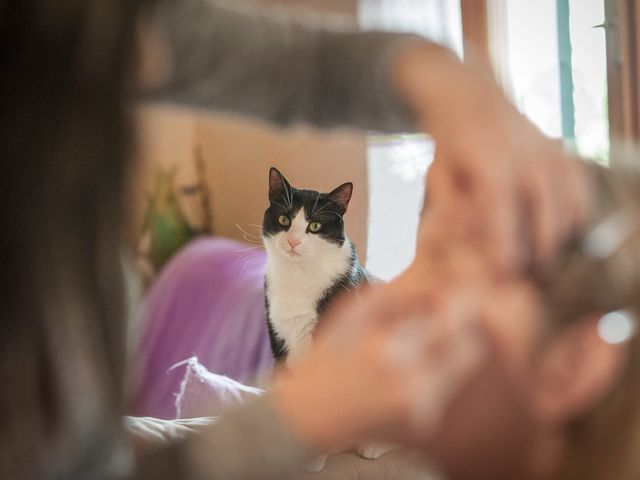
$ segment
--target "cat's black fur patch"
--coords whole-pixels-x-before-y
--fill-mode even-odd
[[[319,300],[317,304],[316,310],[319,315],[323,313],[328,307],[332,301],[336,299],[339,295],[350,291],[357,286],[368,282],[371,280],[365,269],[361,267],[354,246],[351,244],[351,254],[350,269],[344,274],[340,276],[330,288],[325,291],[323,295]]]
[[[265,307],[267,322],[268,331],[271,349],[277,363],[285,359],[287,355],[287,351],[285,343],[283,339],[277,336],[271,321],[269,317],[269,303],[267,295],[265,294]],[[265,292],[267,291],[267,283],[265,279]]]
[[[344,245],[346,239],[343,216],[346,212],[353,188],[351,183],[346,183],[328,193],[321,193],[316,191],[293,188],[277,169],[271,168],[269,175],[269,207],[265,210],[263,222],[263,236],[270,237],[291,227],[281,225],[278,220],[281,215],[286,215],[291,221],[302,208],[306,219],[309,223],[317,221],[322,222],[322,229],[317,235],[340,246]],[[355,248],[351,243],[351,250],[350,261],[344,274],[338,277],[332,286],[327,288],[317,303],[316,311],[320,316],[338,296],[353,289],[358,286],[369,281],[369,276],[360,264]],[[284,341],[276,334],[269,315],[269,301],[266,294],[267,284],[265,279],[265,303],[267,322],[271,346],[275,358],[278,362],[287,358],[287,349]]]

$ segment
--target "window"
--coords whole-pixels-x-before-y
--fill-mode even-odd
[[[504,2],[503,20],[506,24],[504,39],[505,44],[500,51],[504,58],[506,76],[503,80],[518,107],[547,134],[553,137],[562,138],[582,155],[604,163],[608,163],[610,147],[609,136],[607,90],[607,50],[605,32],[601,27],[605,20],[605,0],[510,0]]]
[[[367,269],[375,276],[385,280],[391,279],[409,266],[415,255],[415,243],[420,211],[424,195],[425,175],[433,157],[434,145],[427,137],[420,135],[394,137],[371,136],[369,140],[368,153],[369,199],[369,229],[367,259]]]
[[[417,227],[424,194],[425,175],[433,157],[434,145],[427,137],[420,135],[407,135],[385,136],[371,134],[368,141],[369,213],[367,268],[373,275],[385,280],[391,279],[407,267],[414,258]],[[417,33],[440,43],[445,44],[462,55],[462,36],[460,0],[360,0],[358,6],[358,16],[361,27]]]

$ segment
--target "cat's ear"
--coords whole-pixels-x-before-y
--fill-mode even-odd
[[[353,185],[350,181],[341,185],[326,195],[325,199],[329,202],[331,202],[331,206],[336,210],[342,215],[346,212],[352,195],[353,189]]]
[[[288,192],[292,191],[289,183],[279,170],[278,171],[275,167],[271,167],[269,173],[269,200],[271,201],[282,202],[283,197],[286,198],[288,197]]]

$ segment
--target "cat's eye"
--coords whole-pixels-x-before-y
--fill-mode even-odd
[[[313,222],[309,224],[309,229],[312,233],[316,233],[320,231],[322,227],[321,223],[319,222]]]
[[[288,226],[290,225],[290,221],[289,217],[285,215],[281,215],[278,219],[279,224],[283,226]]]

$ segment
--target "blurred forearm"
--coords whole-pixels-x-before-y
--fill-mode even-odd
[[[158,8],[158,19],[168,38],[172,62],[170,80],[151,96],[154,100],[173,102],[195,107],[235,112],[257,117],[283,125],[304,122],[322,127],[347,126],[381,131],[398,132],[415,130],[415,116],[394,84],[392,69],[398,53],[413,43],[428,43],[415,36],[380,32],[357,32],[339,25],[331,27],[317,25],[313,16],[301,18],[281,9],[271,11],[214,0],[184,0],[179,2],[163,0]]]

